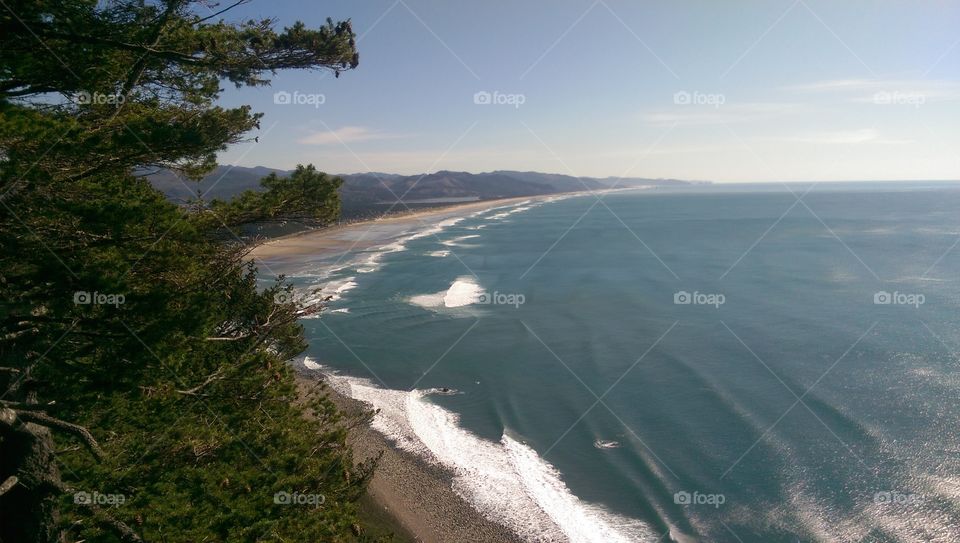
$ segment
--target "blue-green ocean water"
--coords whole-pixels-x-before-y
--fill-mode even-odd
[[[345,389],[383,409],[375,426],[409,449],[454,471],[456,489],[486,514],[533,540],[782,542],[807,541],[960,541],[960,246],[960,185],[909,183],[707,187],[588,195],[512,206],[413,229],[382,250],[312,260],[291,277],[300,288],[323,285],[336,297],[322,318],[303,321],[310,341],[308,365],[316,361],[337,373]]]

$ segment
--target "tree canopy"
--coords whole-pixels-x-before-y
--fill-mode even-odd
[[[311,399],[307,411],[295,404],[296,390],[288,360],[306,347],[297,319],[306,309],[286,300],[290,288],[281,278],[264,288],[241,243],[224,241],[223,233],[248,222],[290,220],[322,225],[337,218],[339,179],[302,165],[289,177],[268,176],[263,182],[265,191],[245,193],[233,201],[177,206],[165,200],[142,176],[153,168],[171,168],[188,183],[214,168],[218,152],[249,137],[261,118],[248,107],[224,108],[216,105],[223,83],[244,87],[267,85],[275,71],[287,69],[329,70],[338,75],[359,65],[350,21],[331,21],[313,30],[300,23],[277,31],[275,20],[225,22],[230,7],[188,0],[8,0],[0,5],[0,541],[348,541],[362,538],[354,508],[373,467],[354,464],[344,440],[346,422],[324,397]],[[324,497],[303,503],[276,498],[293,494]]]

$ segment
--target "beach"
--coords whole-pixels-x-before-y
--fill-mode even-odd
[[[273,268],[285,268],[303,262],[305,258],[367,250],[388,243],[393,239],[412,229],[426,227],[441,221],[491,209],[496,207],[513,205],[527,201],[539,201],[568,194],[568,193],[485,200],[388,215],[380,218],[301,232],[268,240],[256,246],[249,254],[250,258]]]
[[[453,491],[451,474],[442,468],[431,464],[411,453],[398,449],[386,438],[368,425],[361,425],[350,430],[347,440],[357,463],[381,454],[377,469],[368,487],[373,515],[385,519],[386,528],[393,532],[397,540],[430,543],[463,542],[517,542],[521,540],[506,528],[486,519]],[[360,416],[370,406],[351,398],[326,385],[322,372],[297,368],[298,389],[302,397],[313,390],[321,389],[337,407],[348,421]]]

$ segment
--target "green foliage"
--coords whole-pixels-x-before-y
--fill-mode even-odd
[[[340,203],[337,191],[342,183],[342,179],[319,172],[311,165],[305,166],[299,165],[289,177],[280,177],[273,172],[261,181],[262,186],[267,189],[265,192],[245,191],[228,202],[217,200],[212,201],[206,213],[201,212],[201,220],[209,221],[212,227],[216,228],[217,224],[227,227],[234,225],[258,222],[283,221],[295,221],[315,225],[327,224],[335,220],[340,214]]]
[[[253,221],[292,220],[324,224],[338,216],[337,180],[304,165],[288,178],[265,177],[265,192],[245,194],[235,202],[215,202],[200,211],[174,206],[134,172],[168,166],[196,179],[214,166],[216,153],[257,126],[259,117],[247,107],[225,109],[214,105],[223,79],[239,86],[263,85],[272,71],[289,68],[343,70],[356,67],[357,57],[350,22],[331,22],[313,31],[299,23],[278,33],[270,20],[229,24],[200,14],[207,10],[185,0],[142,1],[44,0],[6,2],[0,13],[0,402],[0,411],[36,412],[88,429],[96,443],[87,442],[74,427],[52,424],[57,465],[43,467],[42,455],[12,447],[24,435],[42,446],[50,440],[40,427],[0,424],[0,481],[18,473],[22,482],[0,498],[0,540],[19,540],[53,525],[52,535],[39,541],[353,541],[357,501],[373,467],[354,468],[340,416],[325,397],[312,398],[305,418],[287,361],[306,347],[297,318],[303,309],[274,299],[286,287],[281,280],[265,287],[241,247],[215,242],[214,229]],[[73,502],[74,491],[125,496],[123,505],[92,507]],[[322,506],[276,504],[275,492],[325,495]],[[76,99],[77,94],[120,97],[111,103]],[[78,292],[102,296],[87,304]],[[87,450],[98,445],[103,452],[101,461]],[[37,505],[57,498],[54,511]]]

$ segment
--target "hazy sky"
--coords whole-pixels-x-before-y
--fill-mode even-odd
[[[351,19],[359,38],[360,67],[337,78],[315,72],[283,72],[269,88],[225,91],[224,105],[247,103],[265,114],[257,144],[238,144],[220,157],[222,163],[286,168],[305,162],[334,173],[373,171],[410,174],[445,169],[477,172],[499,169],[532,170],[588,176],[667,177],[721,181],[899,179],[960,179],[960,1],[763,0],[649,1],[584,0],[502,1],[423,0],[303,1],[257,0],[230,12],[230,19],[273,17],[282,25],[298,20],[317,26],[327,17]]]

